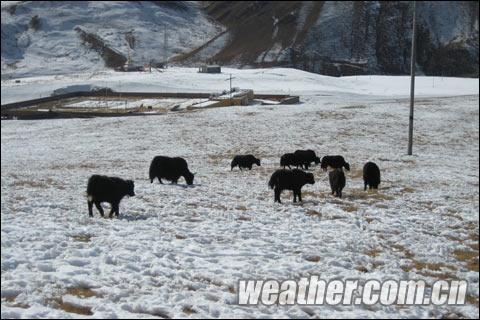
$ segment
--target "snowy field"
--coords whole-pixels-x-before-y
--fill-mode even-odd
[[[408,77],[366,77],[330,78],[289,69],[231,70],[236,78],[235,86],[266,92],[288,92],[300,95],[301,105],[231,107],[145,117],[108,118],[1,122],[1,317],[109,317],[192,317],[303,317],[308,318],[339,317],[476,317],[478,313],[479,122],[478,79],[445,79],[418,78],[415,124],[414,156],[406,156],[408,119]],[[469,281],[467,306],[335,306],[307,307],[297,306],[249,307],[236,305],[236,282],[241,279],[295,279],[315,274],[326,279],[423,279],[430,283],[438,279],[465,279]],[[281,205],[273,202],[273,191],[266,185],[282,154],[298,149],[314,149],[318,155],[342,154],[351,164],[343,199],[330,197],[327,176],[318,166],[311,168],[317,183],[303,187],[303,204],[293,204],[291,192],[284,192]],[[102,219],[96,211],[93,219],[88,217],[86,191],[87,177],[96,173],[134,179],[136,196],[121,201],[119,219]],[[143,83],[152,90],[205,91],[227,85],[225,73],[210,80],[191,69],[177,69],[161,74],[119,74],[112,83],[124,86]],[[179,185],[149,183],[148,170],[151,159],[160,154],[185,157],[196,176],[193,187],[186,187],[182,177]],[[46,94],[56,86],[65,86],[66,79],[30,78],[18,85],[2,81],[2,99],[13,101],[22,95]],[[370,159],[381,167],[383,181],[378,192],[363,192],[362,165]],[[262,159],[262,166],[248,171],[229,170],[233,155],[251,153]],[[105,74],[88,80],[97,84],[108,79]],[[74,85],[79,79],[72,77],[68,82]]]
[[[109,109],[113,110],[132,109],[137,109],[142,107],[147,108],[169,110],[173,108],[177,110],[185,109],[190,106],[194,105],[196,106],[206,102],[209,102],[208,99],[181,99],[173,98],[151,99],[122,99],[120,98],[114,99],[88,98],[86,99],[77,99],[73,102],[65,104],[61,108],[69,109],[70,108],[88,111],[90,109]]]
[[[330,77],[294,69],[279,68],[265,69],[242,69],[222,68],[222,74],[212,74],[198,73],[196,68],[170,68],[162,72],[145,73],[141,72],[125,72],[101,71],[94,73],[90,73],[48,76],[38,76],[19,79],[21,83],[16,83],[14,79],[1,81],[1,104],[49,96],[56,89],[72,85],[107,87],[120,92],[199,92],[218,93],[229,89],[229,78],[232,73],[232,87],[238,87],[242,89],[253,89],[255,93],[295,94],[319,96],[323,99],[343,100],[350,101],[354,99],[379,99],[409,97],[410,83],[410,76],[370,76]],[[416,97],[451,96],[478,94],[479,79],[432,77],[417,76],[416,81]]]

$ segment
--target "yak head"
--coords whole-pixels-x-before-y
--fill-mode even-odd
[[[127,185],[127,195],[130,196],[135,196],[134,187],[134,182],[132,180],[128,180],[126,181]]]
[[[305,182],[309,184],[314,184],[315,182],[313,173],[306,173],[305,178]]]
[[[187,172],[184,176],[184,177],[186,181],[187,185],[192,185],[193,183],[194,178],[194,174],[188,171]]]
[[[349,163],[345,162],[344,166],[347,171],[350,171],[350,167]]]
[[[257,166],[261,166],[260,161],[261,160],[256,158],[255,161],[255,162]]]
[[[328,160],[327,156],[324,156],[321,160],[321,169],[323,169],[323,171],[327,171],[328,166],[328,162],[327,158]]]

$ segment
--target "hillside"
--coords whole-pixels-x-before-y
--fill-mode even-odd
[[[240,3],[239,2],[209,2],[204,4],[205,11],[218,21],[226,26],[230,36],[228,44],[211,56],[210,60],[223,64],[235,62],[241,65],[264,66],[280,65],[291,66],[305,70],[330,75],[379,74],[408,74],[410,66],[412,11],[410,3],[397,1],[389,2],[367,1],[346,2],[332,1],[301,1],[271,2],[249,1]],[[420,71],[428,75],[461,76],[478,76],[478,2],[419,2],[417,6],[418,46],[417,61]]]
[[[134,64],[142,65],[148,62],[162,62],[168,57],[184,52],[202,44],[207,39],[222,31],[222,27],[214,23],[203,14],[196,3],[189,2],[133,1],[100,2],[90,1],[80,2],[18,1],[11,3],[2,1],[2,12],[1,55],[2,77],[53,74],[64,74],[74,72],[97,71],[108,67],[112,68],[123,64],[130,56]],[[166,54],[164,42],[165,30],[167,34]],[[32,22],[38,17],[36,26]]]
[[[194,66],[206,62],[239,67],[260,67],[285,66],[328,75],[393,74],[409,74],[412,12],[410,2],[389,2],[366,1],[348,2],[326,1],[288,1],[282,2],[236,1],[170,1],[58,2],[12,1],[2,3],[2,47],[1,56],[2,78],[19,76],[91,71],[123,65],[130,56],[134,64],[161,63],[168,57],[175,65]],[[444,76],[478,77],[478,1],[447,1],[443,2],[417,2],[418,38],[417,66],[420,74]]]

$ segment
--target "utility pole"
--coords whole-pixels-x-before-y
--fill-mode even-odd
[[[229,78],[230,82],[230,105],[234,105],[232,103],[232,79],[235,79],[231,77],[233,76],[232,75],[231,73]]]
[[[411,77],[410,100],[410,105],[409,128],[409,132],[408,151],[408,155],[412,155],[413,143],[413,131],[414,109],[414,98],[415,76],[415,53],[416,47],[415,43],[416,23],[416,4],[413,0],[413,7],[412,37],[411,54]]]
[[[232,79],[236,79],[234,78],[232,78],[232,74],[230,74],[228,79],[224,80],[226,81],[229,80],[230,84],[230,91],[229,89],[230,95],[230,105],[232,105]]]
[[[164,68],[167,68],[168,61],[167,48],[167,29],[165,24],[164,27],[164,61],[165,65]]]

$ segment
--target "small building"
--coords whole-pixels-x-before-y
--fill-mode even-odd
[[[199,67],[199,73],[221,73],[221,67],[218,65],[203,65]]]

